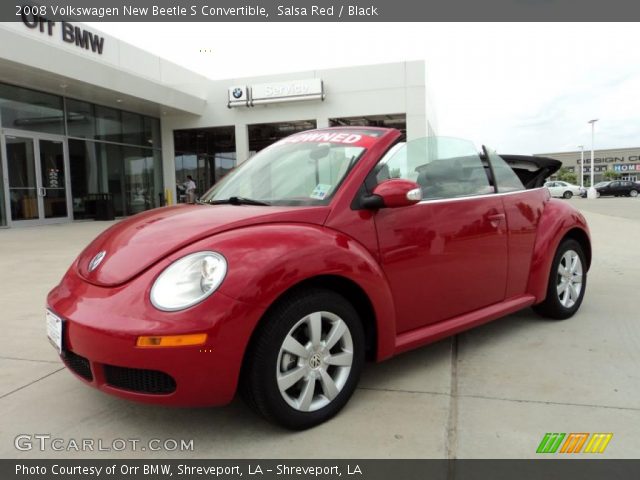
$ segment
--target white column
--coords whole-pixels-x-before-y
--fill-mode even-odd
[[[594,162],[594,147],[595,127],[595,123],[599,119],[594,119],[587,122],[591,124],[591,150],[590,173],[590,185],[589,189],[587,193],[587,199],[593,199],[597,198],[597,192],[594,186],[594,175],[595,171]]]
[[[325,128],[329,127],[329,119],[327,118],[317,118],[316,121],[316,125],[318,129]]]
[[[238,165],[245,161],[249,158],[249,148],[248,129],[246,124],[236,124],[235,129],[235,133],[236,155]]]

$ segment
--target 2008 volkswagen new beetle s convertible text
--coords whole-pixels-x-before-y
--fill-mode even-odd
[[[404,142],[398,130],[375,128],[333,128],[296,134],[277,142],[238,167],[193,204],[154,209],[119,222],[97,237],[80,255],[47,298],[48,334],[68,368],[85,382],[105,392],[133,400],[179,406],[209,406],[227,404],[239,390],[251,406],[271,420],[292,429],[305,429],[331,418],[345,405],[356,387],[365,359],[379,361],[530,306],[546,318],[563,319],[574,315],[583,300],[591,254],[588,228],[582,215],[566,202],[551,199],[543,181],[560,166],[558,161],[535,157],[499,155],[484,148],[480,154],[470,142],[451,138],[425,138]]]

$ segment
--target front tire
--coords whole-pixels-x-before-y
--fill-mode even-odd
[[[544,317],[555,319],[567,319],[574,315],[581,305],[586,288],[587,278],[587,264],[582,246],[576,240],[566,239],[560,245],[557,250],[552,263],[545,301],[533,307],[534,311]]]
[[[269,420],[292,430],[303,430],[327,421],[341,410],[354,392],[364,364],[365,354],[365,344],[363,328],[357,312],[345,298],[330,290],[315,288],[299,291],[277,304],[265,317],[248,351],[243,378],[243,394],[249,405]]]
[[[571,199],[573,195],[571,191],[566,191],[565,193],[564,191],[563,198],[566,199]]]

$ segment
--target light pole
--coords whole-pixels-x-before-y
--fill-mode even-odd
[[[597,198],[597,193],[594,187],[594,138],[595,124],[599,119],[592,119],[587,123],[591,124],[591,149],[590,172],[590,186],[588,190],[587,197],[589,199],[593,199]]]
[[[584,146],[579,144],[578,149],[579,147],[581,152],[580,173],[580,185],[581,189],[584,188]]]

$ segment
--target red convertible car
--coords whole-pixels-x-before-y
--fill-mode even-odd
[[[559,168],[559,162],[545,158],[498,155],[484,147],[480,154],[470,142],[451,138],[426,138],[405,142],[398,130],[375,128],[331,128],[295,134],[272,145],[238,167],[192,205],[179,205],[144,212],[119,222],[97,237],[80,255],[47,298],[47,332],[68,368],[86,383],[105,392],[128,399],[177,406],[211,406],[229,403],[238,390],[256,410],[271,420],[291,429],[309,428],[334,416],[352,396],[366,360],[379,361],[528,307],[549,318],[566,319],[578,311],[584,295],[592,250],[584,217],[569,204],[550,198],[544,179]]]

